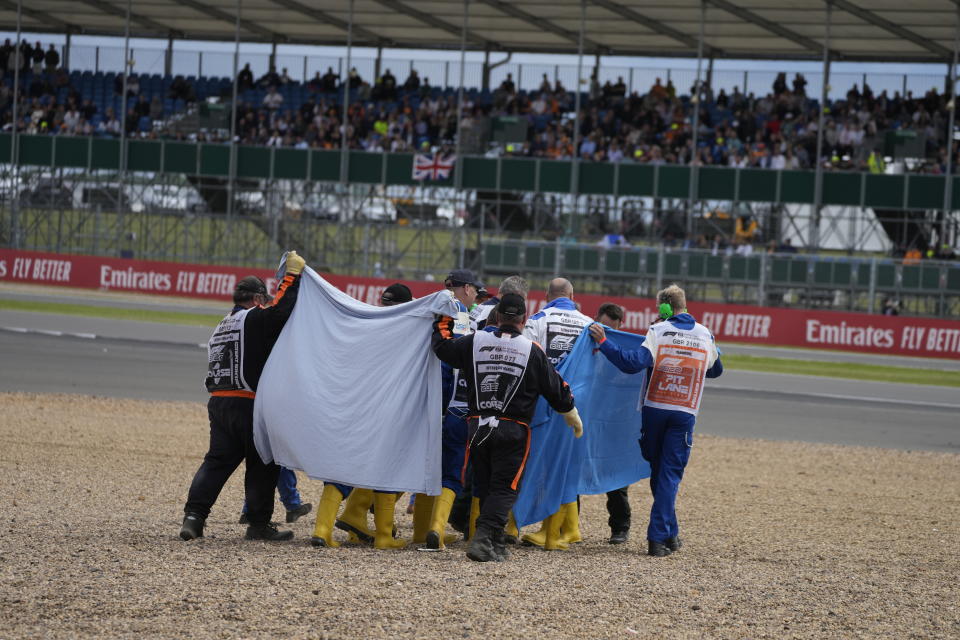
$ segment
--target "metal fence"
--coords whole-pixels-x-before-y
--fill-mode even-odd
[[[0,165],[0,246],[34,250],[160,260],[270,267],[284,248],[297,248],[319,269],[335,273],[417,280],[442,278],[452,267],[469,266],[491,279],[510,273],[522,273],[539,287],[557,273],[573,278],[579,291],[615,295],[649,295],[667,281],[682,281],[700,300],[877,312],[885,299],[898,300],[905,314],[960,316],[960,263],[925,261],[919,264],[861,254],[866,250],[888,250],[892,245],[873,210],[856,207],[824,207],[819,220],[821,237],[838,251],[815,254],[766,254],[803,241],[814,221],[812,206],[695,201],[689,232],[686,200],[527,192],[497,192],[452,188],[274,179],[237,179],[233,184],[219,177],[134,171],[57,169]],[[917,215],[927,215],[935,226],[937,212],[899,212],[905,223],[917,224]],[[743,220],[757,223],[744,241]],[[209,204],[230,200],[233,206],[213,209]]]

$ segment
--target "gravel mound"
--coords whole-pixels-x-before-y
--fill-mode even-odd
[[[0,502],[5,506],[0,542],[0,637],[248,637],[261,636],[327,638],[741,638],[960,637],[960,455],[717,438],[699,435],[678,502],[684,549],[664,560],[644,556],[649,494],[644,482],[630,489],[635,523],[628,545],[610,546],[603,496],[583,497],[582,543],[564,553],[517,548],[510,562],[479,564],[466,559],[462,542],[446,553],[380,552],[367,548],[315,549],[309,546],[313,514],[292,525],[297,538],[291,543],[246,542],[237,520],[242,500],[242,471],[230,480],[208,521],[207,538],[187,543],[177,538],[186,491],[207,444],[206,410],[202,404],[148,402],[61,395],[0,394]],[[303,499],[317,502],[321,483],[301,477]],[[410,535],[410,517],[397,508],[401,535]]]

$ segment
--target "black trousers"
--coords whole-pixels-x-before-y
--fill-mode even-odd
[[[628,497],[628,487],[607,492],[607,500],[606,504],[609,516],[608,523],[613,533],[630,530],[631,514],[631,510]]]
[[[506,525],[509,513],[517,499],[520,477],[529,448],[529,427],[516,422],[503,420],[495,427],[479,425],[478,419],[473,418],[468,421],[469,447],[469,457],[473,470],[474,495],[480,499],[480,514],[477,520],[477,530],[483,528],[491,532],[503,530]]]
[[[264,464],[255,447],[253,437],[253,399],[226,397],[211,397],[208,402],[208,412],[210,424],[210,445],[202,464],[194,476],[184,509],[185,513],[194,513],[206,518],[226,482],[242,461],[246,460],[244,485],[247,504],[247,515],[251,524],[265,524],[270,521],[274,507],[274,493],[280,469],[276,464]]]

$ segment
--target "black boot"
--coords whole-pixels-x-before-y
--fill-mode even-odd
[[[467,551],[467,556],[472,560],[479,562],[497,561],[499,557],[495,551],[491,537],[492,532],[489,529],[478,527]]]
[[[195,513],[187,513],[184,518],[180,534],[180,538],[187,541],[202,537],[205,522],[205,518]]]
[[[301,517],[310,513],[312,509],[312,503],[304,503],[297,507],[286,511],[286,522],[291,523],[295,522]]]
[[[511,553],[507,548],[507,537],[504,531],[501,530],[494,533],[491,537],[491,541],[498,563],[510,559]]]
[[[678,551],[683,545],[682,540],[677,536],[666,539],[664,544],[673,552]]]
[[[609,544],[623,544],[627,542],[629,537],[629,530],[622,530],[620,531],[612,531],[611,536],[608,541]]]
[[[247,528],[245,536],[246,540],[287,541],[293,539],[293,532],[289,530],[280,531],[272,522],[265,524],[252,524]]]
[[[668,546],[663,543],[652,541],[648,541],[648,555],[656,557],[664,557],[669,555],[673,552]]]

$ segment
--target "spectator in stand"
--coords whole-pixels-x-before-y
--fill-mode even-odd
[[[60,64],[60,55],[54,44],[50,44],[48,49],[44,57],[44,61],[46,66],[46,71],[50,73],[56,70]]]
[[[415,69],[411,69],[410,73],[405,81],[402,89],[406,92],[416,92],[420,87],[420,79],[418,73]]]
[[[279,78],[279,83],[282,85],[286,85],[292,82],[292,80],[288,73],[288,68],[283,68],[281,74]]]
[[[45,57],[45,53],[41,43],[38,41],[33,48],[31,54],[31,65],[33,73],[38,75],[43,73],[43,68]]]
[[[169,98],[175,100],[182,100],[188,103],[196,101],[194,87],[181,75],[177,75],[171,83],[168,94]]]
[[[243,68],[238,74],[237,81],[239,91],[242,92],[253,88],[254,84],[254,77],[249,63],[246,63]]]
[[[328,67],[328,70],[321,79],[320,87],[320,91],[324,93],[334,93],[337,89],[337,85],[339,84],[340,76],[333,71],[332,67]]]
[[[150,104],[147,99],[145,95],[141,95],[138,100],[133,106],[134,111],[136,114],[137,118],[149,117],[150,109]]]
[[[154,122],[163,119],[163,103],[158,95],[154,94],[154,95],[150,103],[149,111],[147,115]]]
[[[281,82],[281,78],[277,72],[275,66],[271,65],[268,70],[257,82],[257,85],[263,88],[276,87],[280,86]]]
[[[355,67],[352,67],[349,72],[347,82],[349,89],[352,90],[359,89],[364,82],[362,78],[357,71]]]
[[[267,93],[263,99],[263,105],[268,109],[272,111],[276,111],[283,105],[284,99],[282,95],[277,90],[275,86],[271,85]]]
[[[502,82],[499,87],[499,91],[509,95],[512,95],[516,93],[516,87],[512,77],[512,73],[508,73],[506,77]]]
[[[109,136],[119,136],[120,134],[121,126],[119,121],[115,116],[112,108],[108,107],[105,111],[105,116],[101,121],[97,128],[97,133]]]

